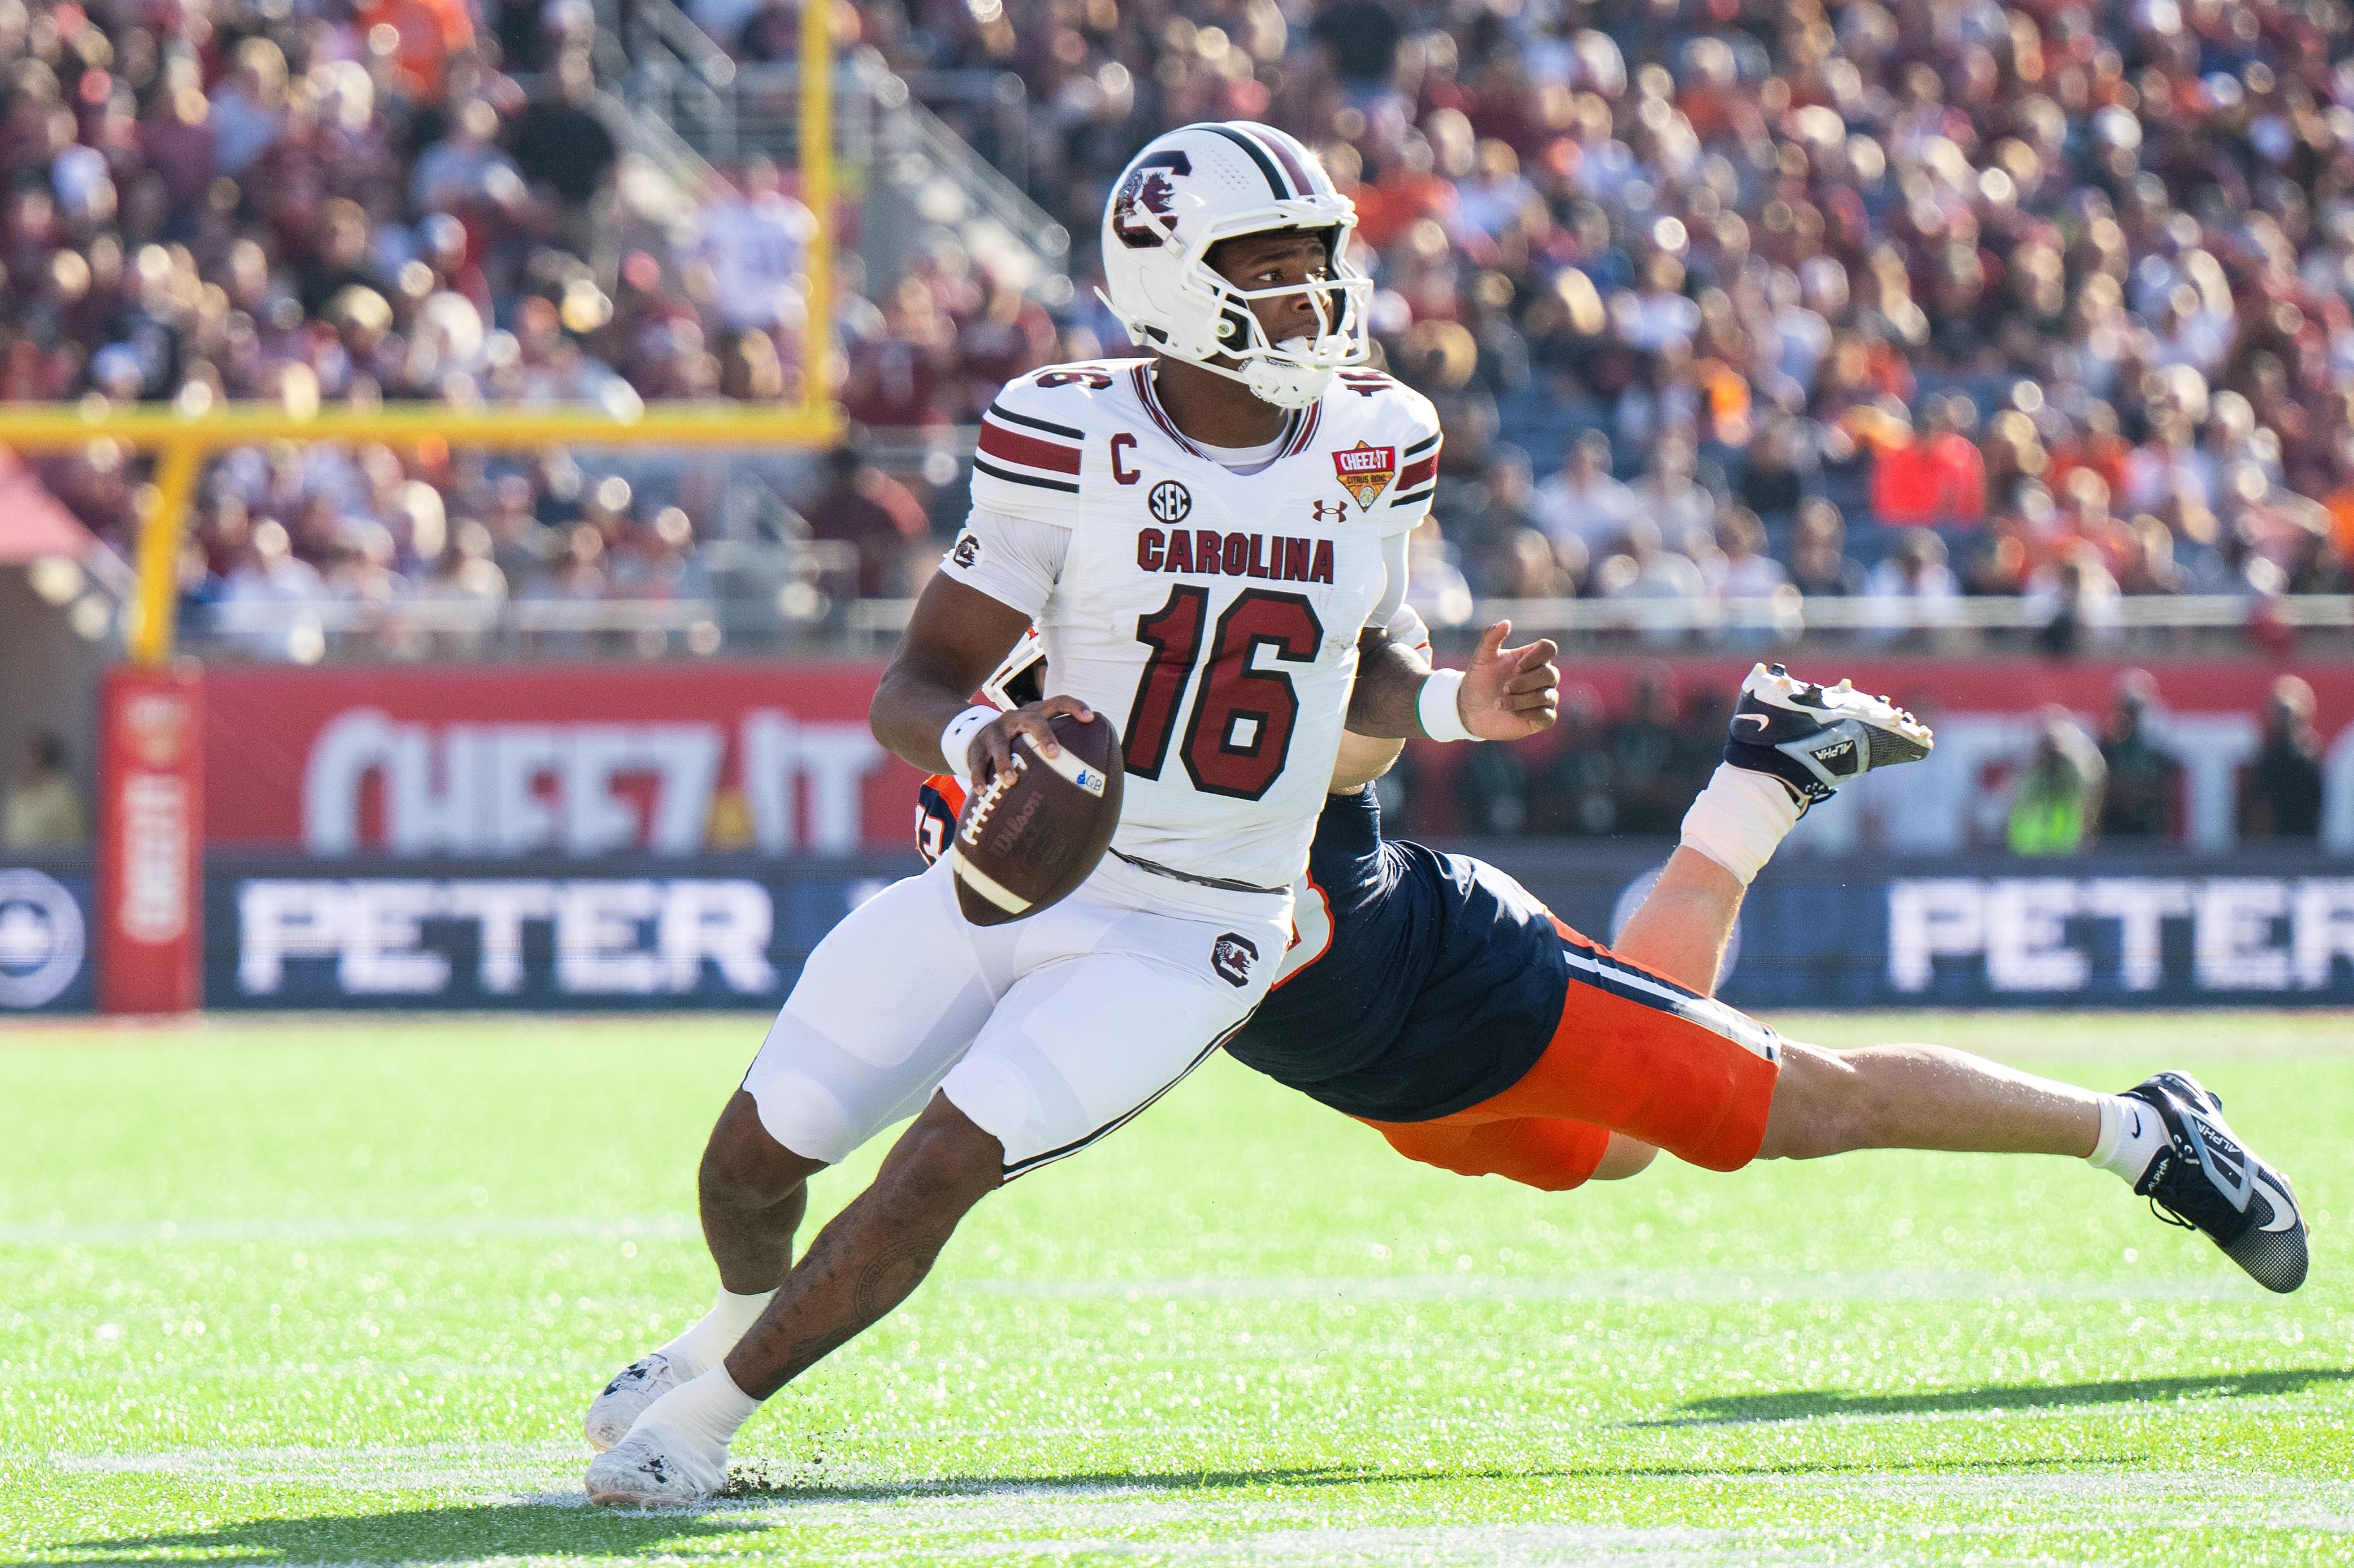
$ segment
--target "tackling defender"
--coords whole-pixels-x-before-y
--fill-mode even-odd
[[[1294,946],[1271,993],[1227,1049],[1245,1063],[1371,1125],[1406,1157],[1468,1174],[1495,1173],[1548,1191],[1638,1173],[1661,1148],[1691,1163],[1728,1171],[1760,1158],[1811,1159],[1874,1147],[2073,1156],[2117,1174],[2164,1219],[2201,1231],[2263,1287],[2295,1291],[2307,1273],[2307,1232],[2287,1180],[2252,1154],[2222,1120],[2221,1101],[2187,1075],[2164,1071],[2120,1095],[2101,1095],[1931,1044],[1890,1044],[1839,1053],[1789,1040],[1710,998],[1747,885],[1804,810],[1862,772],[1925,756],[1932,737],[1910,715],[1844,686],[1825,689],[1761,664],[1745,680],[1722,765],[1686,817],[1680,846],[1609,951],[1563,925],[1507,875],[1477,861],[1383,840],[1369,781],[1393,763],[1403,743],[1349,738],[1314,844]]]
[[[989,777],[1019,742],[1053,757],[1052,716],[1123,714],[1124,810],[1108,856],[1076,894],[1017,923],[977,928],[960,916],[948,863],[893,885],[852,913],[821,942],[709,1139],[698,1180],[702,1218],[723,1290],[701,1322],[616,1376],[588,1410],[592,1502],[690,1503],[726,1485],[727,1444],[762,1400],[891,1309],[922,1279],[963,1214],[1002,1182],[1079,1150],[1136,1116],[1231,1035],[1263,996],[1290,933],[1291,883],[1307,858],[1344,725],[1372,736],[1514,738],[1551,724],[1558,679],[1547,641],[1506,651],[1498,627],[1465,673],[1436,675],[1383,631],[1405,596],[1406,535],[1429,510],[1441,436],[1429,401],[1364,365],[1370,281],[1348,257],[1354,211],[1306,149],[1279,131],[1239,122],[1188,126],[1150,143],[1115,188],[1102,225],[1109,302],[1150,357],[1050,367],[1009,383],[981,421],[970,521],[919,601],[872,705],[877,738],[924,769]],[[787,1269],[810,1176],[912,1113],[876,1178]],[[1008,714],[969,705],[970,693],[1034,622],[1062,694]]]
[[[1856,776],[1926,756],[1933,737],[1906,713],[1844,686],[1826,689],[1761,664],[1745,680],[1721,768],[1685,820],[1682,843],[1610,951],[1565,927],[1506,874],[1481,862],[1384,839],[1370,782],[1394,763],[1404,742],[1346,736],[1295,905],[1295,938],[1267,997],[1226,1048],[1248,1065],[1373,1127],[1405,1157],[1468,1175],[1496,1174],[1549,1192],[1639,1173],[1663,1147],[1689,1162],[1729,1171],[1759,1158],[1815,1158],[1872,1147],[2080,1156],[2122,1178],[2162,1216],[2200,1230],[2267,1289],[2294,1291],[2306,1274],[2306,1232],[2287,1181],[2253,1156],[2221,1119],[2220,1100],[2185,1074],[2163,1072],[2119,1096],[2099,1095],[1940,1047],[1908,1044],[1836,1053],[1797,1043],[1710,998],[1748,882],[1807,808]],[[918,848],[934,857],[961,799],[956,779],[928,779],[917,810]],[[1039,680],[1033,641],[983,688],[1002,703]],[[1392,630],[1401,641],[1421,641],[1419,620],[1405,609]]]

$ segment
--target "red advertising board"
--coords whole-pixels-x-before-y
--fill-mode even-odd
[[[2147,673],[2158,694],[2146,732],[2179,765],[2181,782],[2179,837],[2211,853],[2232,847],[2240,773],[2261,745],[2264,713],[2274,681],[2292,673],[2310,683],[2329,765],[2325,843],[2339,853],[2354,853],[2354,665],[2242,659],[2052,662],[2034,659],[1857,658],[1811,652],[1792,666],[1809,679],[1851,678],[1858,688],[1889,696],[1922,715],[1938,733],[1936,753],[1923,765],[1869,776],[1832,806],[1809,813],[1797,842],[1825,852],[1872,843],[1924,853],[1950,853],[1999,842],[1999,806],[2033,743],[2037,713],[2048,705],[2065,708],[2096,737],[2116,705],[2120,678],[2132,669]],[[1703,693],[1719,699],[1712,725],[1723,722],[1751,657],[1564,662],[1565,707],[1584,689],[1610,717],[1626,711],[1639,674],[1663,673],[1680,715]],[[1458,831],[1454,789],[1445,787],[1465,747],[1425,747],[1411,825],[1426,834]],[[1522,758],[1533,771],[1572,740],[1564,727],[1526,745]]]
[[[175,1012],[200,1005],[199,977],[204,736],[201,672],[193,662],[164,670],[118,668],[108,672],[102,698],[98,909],[101,927],[100,1002],[109,1012]]]
[[[208,687],[208,840],[215,849],[298,848],[326,857],[383,853],[490,857],[755,850],[770,853],[844,852],[908,843],[917,772],[881,749],[865,719],[879,665],[869,662],[566,664],[321,668],[220,667]]]
[[[770,854],[907,849],[917,773],[875,743],[864,722],[878,662],[215,668],[207,676],[206,822],[209,842],[224,850],[306,849],[313,854],[594,855],[636,851],[680,854],[748,850]],[[1940,730],[1939,756],[1926,765],[1864,781],[1903,796],[1809,814],[1825,849],[1868,840],[1928,851],[1983,842],[1971,822],[2025,752],[2037,707],[2056,702],[2094,724],[2110,710],[2122,663],[1814,657],[1799,664],[1808,676],[1844,675],[1916,708]],[[2354,666],[2248,661],[2148,662],[2161,701],[2153,728],[2184,765],[2184,836],[2211,849],[2228,847],[2236,774],[2257,746],[2269,683],[2292,668],[2313,684],[2330,758],[2332,847],[2354,849]],[[1751,660],[1724,657],[1665,661],[1570,659],[1564,677],[1619,713],[1640,670],[1664,669],[1681,701],[1702,688],[1730,694]],[[1408,826],[1426,833],[1454,830],[1451,790],[1437,787],[1466,748],[1428,747]],[[1564,741],[1558,731],[1526,748],[1533,767]]]

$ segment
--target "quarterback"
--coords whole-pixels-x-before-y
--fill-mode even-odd
[[[1550,1192],[1638,1174],[1662,1148],[1691,1163],[1729,1171],[1759,1158],[1814,1158],[1873,1147],[2079,1156],[2121,1178],[2161,1216],[2201,1231],[2266,1288],[2294,1291],[2307,1269],[2306,1229],[2286,1179],[2255,1158],[2223,1122],[2219,1099],[2186,1074],[2163,1072],[2119,1096],[2102,1096],[1947,1049],[1911,1044],[1836,1053],[1787,1040],[1711,996],[1749,879],[1806,809],[1868,769],[1919,759],[1932,744],[1927,729],[1885,702],[1760,664],[1745,681],[1718,775],[1687,817],[1683,842],[1610,951],[1564,925],[1506,874],[1478,860],[1384,839],[1370,781],[1394,762],[1403,742],[1346,736],[1294,906],[1295,936],[1267,999],[1226,1047],[1246,1065],[1370,1125],[1405,1157],[1468,1175],[1494,1174]],[[960,782],[928,779],[917,808],[918,849],[934,859],[962,800]],[[1040,679],[1033,639],[982,689],[1002,705]],[[1402,642],[1422,639],[1410,609],[1393,628]]]
[[[1350,260],[1354,211],[1303,146],[1270,127],[1242,122],[1187,126],[1150,142],[1114,188],[1102,224],[1108,300],[1146,356],[1047,368],[1008,384],[981,422],[969,521],[923,594],[874,698],[871,723],[885,746],[927,770],[985,779],[1009,765],[1015,738],[1055,758],[1051,718],[1104,712],[1121,731],[1125,803],[1108,856],[1077,893],[1024,920],[981,928],[960,915],[949,861],[881,892],[820,943],[706,1144],[698,1181],[701,1217],[722,1289],[704,1319],[615,1376],[588,1408],[590,1500],[644,1505],[692,1502],[725,1486],[728,1443],[761,1401],[896,1306],[922,1279],[964,1213],[1004,1181],[1075,1153],[1133,1118],[1228,1038],[1263,998],[1289,938],[1293,880],[1306,863],[1345,725],[1371,736],[1509,739],[1551,724],[1558,683],[1550,642],[1507,650],[1499,626],[1467,672],[1437,674],[1385,632],[1405,593],[1405,536],[1430,507],[1441,436],[1428,401],[1365,365],[1370,280]],[[809,1177],[912,1114],[873,1182],[790,1260]],[[971,704],[970,694],[1034,623],[1056,694],[1010,713]]]

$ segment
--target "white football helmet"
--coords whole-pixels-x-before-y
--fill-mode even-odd
[[[1156,137],[1131,163],[1114,187],[1103,220],[1102,252],[1107,285],[1102,297],[1136,343],[1236,379],[1265,402],[1285,408],[1303,408],[1320,397],[1338,369],[1366,362],[1370,349],[1363,325],[1374,285],[1348,255],[1356,213],[1312,154],[1293,137],[1263,123],[1238,122],[1192,124]],[[1301,287],[1242,290],[1224,280],[1206,262],[1212,246],[1240,235],[1293,228],[1325,233],[1331,260],[1326,281]],[[1306,293],[1320,323],[1317,334],[1271,342],[1249,308],[1254,300]]]

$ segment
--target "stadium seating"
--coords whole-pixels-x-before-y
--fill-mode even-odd
[[[844,7],[838,26],[855,69],[930,85],[957,159],[983,150],[1072,240],[1069,283],[903,233],[836,311],[849,411],[886,462],[832,474],[790,461],[719,482],[681,467],[368,450],[235,454],[206,482],[191,606],[631,600],[708,590],[711,543],[817,532],[840,551],[817,605],[910,593],[962,501],[958,434],[998,381],[1034,364],[1123,346],[1092,294],[1091,232],[1108,182],[1150,128],[1187,118],[1263,115],[1303,135],[1357,198],[1378,278],[1381,354],[1447,414],[1448,484],[1423,546],[1431,608],[1492,599],[1633,605],[1645,624],[1772,631],[1796,600],[1872,599],[1929,625],[1966,597],[2024,599],[2023,620],[2095,641],[2152,596],[2248,601],[2343,591],[2354,526],[2354,206],[2342,192],[2354,132],[2340,7],[2082,4],[1958,12],[1916,0],[1442,11],[1376,1],[1010,4]],[[352,12],[43,12],[0,34],[8,82],[0,397],[413,399],[521,404],[710,396],[773,399],[798,390],[804,329],[793,281],[810,218],[775,168],[748,154],[682,187],[636,154],[664,125],[589,7],[451,5]],[[40,465],[48,487],[103,539],[123,542],[141,496],[136,454],[104,447]],[[689,7],[749,72],[787,56],[787,7]],[[316,648],[250,608],[194,621],[256,657]],[[839,526],[815,506],[852,482],[865,503]]]

